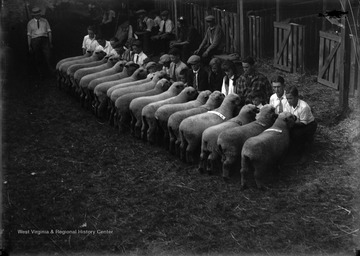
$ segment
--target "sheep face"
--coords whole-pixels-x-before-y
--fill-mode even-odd
[[[257,120],[261,121],[262,120],[271,120],[272,122],[276,122],[275,121],[278,116],[275,112],[275,108],[271,105],[269,104],[267,104],[261,108],[259,113],[259,117],[258,115]]]
[[[200,92],[197,98],[197,100],[199,100],[201,102],[206,102],[209,98],[211,94],[211,91],[209,90],[204,91]]]

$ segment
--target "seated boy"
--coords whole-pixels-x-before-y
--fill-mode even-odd
[[[296,153],[300,154],[304,153],[305,146],[313,141],[314,134],[317,128],[317,123],[312,113],[310,106],[304,101],[299,98],[298,89],[294,86],[290,86],[286,92],[287,103],[284,107],[284,112],[289,112],[297,117],[295,124],[295,126],[291,129],[290,134],[291,144],[297,147]]]

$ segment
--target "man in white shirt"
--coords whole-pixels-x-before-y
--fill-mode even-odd
[[[166,9],[165,11],[161,12],[161,16],[162,20],[161,19],[159,31],[157,35],[151,37],[152,41],[152,44],[156,55],[157,54],[162,52],[166,52],[170,49],[169,48],[170,41],[175,39],[174,28],[175,28],[174,24],[170,18],[169,20],[169,13]]]
[[[290,86],[286,92],[287,103],[284,107],[284,112],[289,112],[297,117],[294,127],[290,130],[291,144],[296,147],[297,151],[296,153],[301,154],[304,152],[306,144],[312,143],[315,132],[317,128],[317,123],[312,113],[310,106],[304,101],[299,98],[298,89],[294,86]]]
[[[37,7],[34,7],[31,12],[33,19],[30,20],[27,25],[28,48],[30,53],[34,56],[35,65],[40,76],[42,77],[44,72],[48,72],[50,74],[52,69],[51,66],[51,60],[50,62],[52,43],[52,35],[50,26],[47,20],[41,17],[41,9]],[[45,68],[42,64],[45,59]],[[43,69],[47,69],[46,71]]]
[[[269,103],[270,104],[275,107],[275,113],[279,114],[284,111],[284,107],[287,103],[285,88],[285,83],[284,78],[280,76],[277,76],[272,79],[272,86],[274,93],[270,98]]]
[[[146,54],[143,51],[142,46],[142,42],[139,40],[135,40],[132,45],[132,49],[134,53],[133,58],[134,63],[140,65],[138,66],[142,66],[144,64],[144,60],[148,58]]]
[[[92,26],[88,26],[87,30],[88,34],[89,35],[84,36],[83,42],[82,44],[83,54],[84,54],[88,51],[92,53],[94,50],[95,52],[96,47],[99,45],[96,39],[96,35],[95,30]]]
[[[180,60],[180,56],[181,54],[180,50],[176,48],[172,48],[169,52],[170,58],[172,62],[171,62],[169,70],[170,74],[170,81],[173,82],[179,81],[179,75],[182,69],[188,69],[188,66]]]

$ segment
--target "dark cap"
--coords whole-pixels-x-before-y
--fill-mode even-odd
[[[135,13],[139,15],[140,14],[144,14],[147,12],[143,9],[139,9],[141,10],[137,10]]]
[[[201,58],[199,58],[201,57],[197,55],[194,55],[190,56],[187,62],[187,63],[191,65],[200,63]]]
[[[165,10],[161,12],[161,16],[167,16],[169,13],[169,11]]]
[[[37,15],[41,14],[41,9],[38,7],[34,7],[33,9],[32,7],[31,14],[33,15]]]
[[[205,19],[206,22],[210,22],[215,20],[215,17],[212,15],[208,15],[210,16],[206,16]]]
[[[163,64],[167,62],[171,62],[171,59],[169,54],[165,54],[161,56],[159,60],[159,64]]]

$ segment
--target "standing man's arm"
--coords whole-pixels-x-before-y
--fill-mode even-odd
[[[50,26],[47,20],[46,21],[46,27],[48,35],[49,43],[50,43],[50,47],[52,47],[52,34]]]
[[[217,48],[220,44],[223,39],[223,32],[221,27],[219,26],[218,26],[215,28],[213,41],[211,45],[207,48],[205,52],[208,53],[212,50]]]

